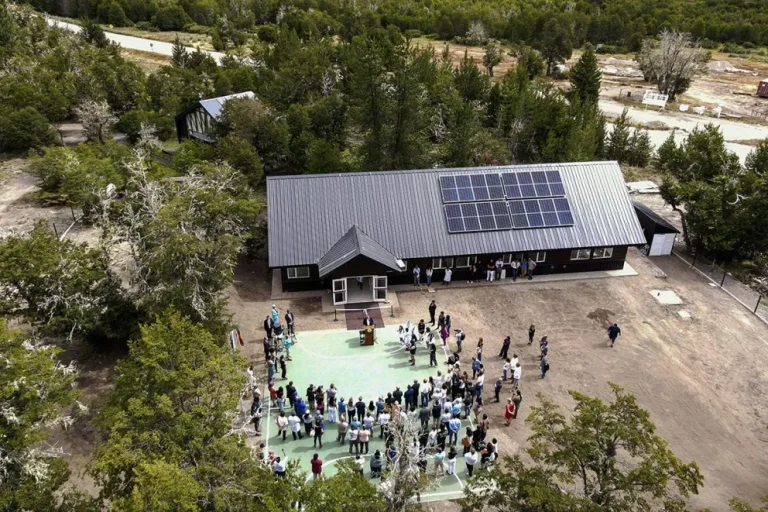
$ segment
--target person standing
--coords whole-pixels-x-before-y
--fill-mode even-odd
[[[263,324],[267,340],[271,339],[274,325],[270,316],[267,316]]]
[[[517,258],[514,258],[510,265],[511,267],[512,276],[513,282],[517,279],[520,269],[520,263]]]
[[[527,273],[528,265],[528,260],[524,257],[521,261],[521,272],[520,276],[521,278],[526,277]]]
[[[437,308],[435,300],[432,300],[428,308],[430,319],[430,324],[434,326],[435,324],[435,313]]]
[[[438,317],[438,321],[437,326],[438,330],[442,330],[442,329],[445,325],[445,315],[444,311],[441,311]]]
[[[276,418],[276,422],[278,430],[277,437],[282,437],[283,441],[286,441],[288,422],[288,418],[286,418],[284,410],[283,412],[282,410]]]
[[[476,378],[478,371],[479,373],[480,367],[480,363],[475,356],[472,359],[471,366],[473,373],[472,379]]]
[[[346,417],[342,415],[341,420],[338,425],[337,434],[337,440],[341,445],[345,444],[346,435],[348,428],[348,424],[346,420]]]
[[[541,374],[539,378],[544,379],[547,372],[549,371],[550,367],[548,360],[548,356],[547,355],[543,355],[541,359],[540,366]]]
[[[318,443],[321,450],[322,448],[322,436],[324,432],[324,424],[321,416],[315,419],[314,432],[314,440],[313,447],[317,447]]]
[[[255,435],[260,435],[260,424],[262,416],[262,407],[260,399],[258,397],[254,399],[250,411],[253,424],[254,424]]]
[[[313,481],[319,479],[322,473],[322,466],[323,462],[319,457],[318,453],[314,453],[311,462],[311,468]]]
[[[619,335],[621,335],[621,330],[618,325],[615,323],[609,327],[608,330],[608,335],[611,342],[611,348],[613,348],[616,340]]]
[[[288,309],[285,315],[286,327],[286,335],[290,336],[295,334],[295,317],[293,313]]]
[[[363,290],[363,277],[359,276],[356,279],[357,284],[360,290]]]
[[[531,345],[535,336],[536,328],[534,324],[531,324],[528,330],[528,336],[529,342],[528,340],[528,345]]]
[[[415,365],[415,358],[417,347],[417,341],[416,336],[413,336],[409,347],[410,361],[410,365],[413,366]]]
[[[271,318],[273,326],[275,326],[279,325],[279,314],[278,309],[277,309],[275,304],[272,304],[271,309]]]
[[[450,284],[452,276],[452,271],[450,268],[446,268],[443,281],[443,285],[447,286],[448,285]]]
[[[288,418],[288,423],[292,434],[293,440],[303,439],[303,435],[301,432],[301,420],[299,416],[298,417],[294,411]]]
[[[351,455],[354,448],[355,454],[359,454],[358,435],[359,437],[360,430],[354,427],[356,426],[351,426],[348,432],[349,434],[349,454]]]
[[[461,428],[461,421],[458,417],[453,417],[448,421],[449,437],[449,444],[456,445],[458,441],[458,434]]]
[[[371,432],[365,429],[361,429],[358,433],[358,444],[359,450],[361,454],[368,454],[369,448],[369,443]]]
[[[499,352],[499,356],[503,359],[507,359],[508,357],[508,351],[511,344],[511,337],[507,336],[503,341],[500,353]]]
[[[501,271],[503,267],[504,264],[502,259],[499,255],[495,263],[495,267],[496,279],[497,280],[501,279]]]
[[[514,394],[512,398],[513,403],[515,407],[513,415],[513,419],[516,419],[517,415],[519,411],[520,405],[522,401],[522,397],[521,392],[517,389]]]
[[[386,410],[381,414],[379,415],[378,422],[380,426],[380,438],[383,438],[386,433],[388,433],[388,425],[390,418],[390,414]]]
[[[460,353],[462,350],[462,343],[464,340],[466,336],[462,329],[458,328],[460,329],[455,329],[455,337],[457,345],[457,351],[455,352]]]
[[[426,284],[428,288],[431,284],[433,272],[433,270],[431,266],[430,266],[426,269],[425,273],[426,277]]]
[[[528,280],[532,280],[534,276],[534,272],[537,266],[537,264],[532,258],[528,258]]]
[[[328,415],[328,419],[330,423],[336,423],[337,419],[337,400],[335,394],[329,394],[328,401],[328,407],[327,411]]]
[[[508,398],[508,400],[505,409],[505,425],[508,426],[510,425],[510,420],[515,417],[515,405],[512,398]]]
[[[448,453],[447,458],[447,474],[452,475],[455,473],[457,454],[455,447],[451,446]]]
[[[438,366],[436,358],[436,345],[434,341],[434,339],[430,344],[429,348],[430,358],[430,364],[429,362],[430,367],[434,366],[436,367]]]
[[[502,389],[503,385],[501,377],[496,381],[494,389],[495,402],[499,404],[500,398],[500,393]]]
[[[474,447],[470,447],[469,452],[465,453],[464,457],[465,459],[467,470],[468,478],[471,478],[473,474],[473,470],[475,465],[478,461],[477,453]]]
[[[287,368],[286,364],[285,357],[281,355],[279,360],[279,364],[281,372],[281,379],[284,380],[286,379],[286,374]]]
[[[285,477],[286,469],[286,464],[282,461],[280,457],[277,457],[272,464],[272,468],[275,475],[279,477]]]
[[[506,381],[509,375],[511,376],[513,369],[511,361],[508,357],[502,367],[502,381]]]
[[[283,344],[285,349],[286,355],[286,360],[291,361],[292,361],[292,359],[290,355],[290,350],[293,344],[293,340],[291,336],[286,335],[283,339]]]
[[[416,286],[420,286],[420,268],[418,264],[416,264],[413,269],[412,274],[413,272],[413,285]]]
[[[302,417],[302,420],[304,424],[305,429],[305,433],[308,437],[312,435],[313,431],[313,420],[312,416],[309,412],[305,412]]]
[[[519,382],[521,377],[522,369],[520,363],[518,362],[514,368],[513,375],[513,380],[512,385],[513,389],[517,389],[519,385]]]
[[[422,341],[426,333],[426,324],[424,320],[422,319],[421,318],[417,326],[418,339]]]

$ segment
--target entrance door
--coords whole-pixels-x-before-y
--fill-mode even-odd
[[[333,301],[334,305],[341,305],[347,303],[347,288],[346,277],[341,279],[333,279]]]
[[[373,286],[373,302],[385,302],[387,299],[387,276],[372,276]]]

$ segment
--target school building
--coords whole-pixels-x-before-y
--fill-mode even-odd
[[[626,189],[619,165],[615,162],[592,162],[313,175],[267,177],[269,267],[280,271],[283,291],[321,289],[332,290],[334,305],[386,301],[388,285],[413,282],[412,268],[419,265],[423,284],[427,267],[434,269],[432,282],[440,284],[447,268],[453,269],[453,280],[466,280],[475,261],[483,271],[488,261],[502,258],[507,272],[513,259],[531,258],[537,262],[536,274],[622,269],[629,246],[644,246],[647,241]]]

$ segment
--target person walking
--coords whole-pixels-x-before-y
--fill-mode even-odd
[[[501,349],[499,355],[502,359],[507,359],[508,357],[508,351],[511,344],[511,337],[507,335],[503,341]]]
[[[548,356],[547,355],[543,355],[541,359],[540,366],[541,374],[539,378],[544,379],[547,372],[549,371],[550,367],[548,360]]]
[[[528,340],[528,345],[532,345],[534,337],[535,336],[536,328],[534,324],[531,324],[528,330],[528,336],[529,342]]]
[[[608,333],[609,339],[611,343],[610,347],[613,348],[617,337],[621,335],[621,330],[618,325],[615,323],[608,328]]]
[[[505,425],[508,426],[510,425],[510,420],[515,417],[515,405],[512,398],[508,398],[507,403],[505,409]]]
[[[468,478],[472,478],[475,464],[477,464],[478,460],[477,452],[474,447],[470,447],[470,450],[464,455],[467,471]]]
[[[532,258],[528,258],[528,280],[532,280],[534,276],[534,272],[537,266],[537,264]]]
[[[420,286],[420,268],[418,264],[416,264],[413,269],[412,274],[413,272],[413,285],[416,286]]]
[[[431,266],[426,269],[425,273],[426,277],[426,284],[428,288],[431,284],[433,274],[433,270]]]
[[[517,279],[520,269],[520,263],[517,258],[514,258],[510,265],[511,267],[512,276],[513,282]]]
[[[286,361],[284,356],[280,356],[279,363],[280,368],[281,372],[281,379],[284,380],[286,379],[286,374],[287,370]]]
[[[271,339],[274,325],[270,316],[267,316],[263,324],[267,340]]]
[[[435,324],[435,315],[437,308],[435,300],[432,300],[428,308],[430,319],[430,324],[434,326]]]
[[[452,276],[452,271],[450,268],[446,268],[443,280],[443,285],[446,286],[450,284]]]
[[[361,429],[358,433],[358,444],[359,450],[361,454],[368,454],[369,448],[369,443],[371,432],[365,429]]]
[[[311,461],[311,465],[312,477],[314,481],[320,478],[322,473],[322,466],[323,462],[319,457],[318,453],[314,453]]]

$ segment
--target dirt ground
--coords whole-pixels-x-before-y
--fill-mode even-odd
[[[722,510],[732,495],[754,500],[768,491],[763,475],[768,474],[766,419],[768,414],[754,399],[768,393],[767,362],[768,327],[673,256],[649,259],[632,249],[627,261],[639,272],[639,276],[553,283],[520,283],[512,285],[440,290],[435,294],[400,292],[396,323],[427,317],[429,299],[436,298],[439,308],[452,316],[453,324],[468,333],[467,347],[473,347],[479,337],[485,338],[485,365],[492,383],[501,372],[501,362],[497,355],[503,337],[509,334],[523,365],[522,389],[524,396],[521,419],[510,428],[502,427],[502,404],[487,406],[493,422],[493,435],[499,439],[502,454],[515,454],[524,448],[530,430],[522,419],[540,391],[566,407],[570,402],[567,391],[573,389],[609,399],[608,381],[618,383],[637,396],[640,405],[649,410],[659,432],[681,459],[699,463],[706,483],[691,505]],[[230,308],[248,338],[247,353],[255,363],[261,361],[261,324],[271,304],[266,268],[255,264],[242,264],[237,273],[237,284],[230,289]],[[282,314],[286,307],[295,310],[299,331],[339,327],[330,316],[321,314],[319,299],[275,301]],[[528,324],[537,324],[537,337],[546,334],[551,341],[550,360],[552,369],[545,380],[539,380],[537,372],[537,348],[526,346]],[[683,299],[683,306],[662,306],[648,293],[653,289],[672,289]],[[614,350],[608,347],[605,327],[615,320],[623,330]],[[669,276],[665,279],[654,277],[655,264]],[[677,315],[681,309],[693,316],[686,320]]]

